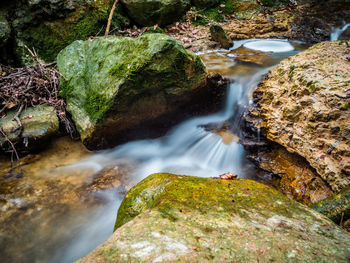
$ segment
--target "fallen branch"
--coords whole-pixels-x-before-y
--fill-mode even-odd
[[[6,134],[3,130],[4,129],[0,128],[0,132],[4,138],[8,141],[12,149],[12,152],[14,152],[18,161],[19,161],[19,157],[15,147],[11,140],[10,140]],[[12,164],[12,159],[11,162]]]

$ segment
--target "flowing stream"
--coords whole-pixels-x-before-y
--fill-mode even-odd
[[[340,27],[334,28],[332,34],[331,32],[330,40],[333,41],[338,40],[342,33],[347,30],[350,26],[350,23],[346,23],[348,24],[344,24],[344,26]]]
[[[253,89],[267,72],[272,67],[283,59],[296,54],[307,47],[300,43],[281,40],[263,40],[253,39],[244,41],[237,41],[232,49],[207,52],[200,55],[209,72],[221,74],[233,80],[228,88],[225,102],[221,111],[211,115],[195,117],[180,124],[158,139],[134,141],[121,145],[113,149],[93,154],[84,152],[78,145],[79,154],[69,161],[70,155],[78,150],[63,149],[61,155],[68,160],[64,162],[47,157],[47,166],[39,166],[40,172],[27,172],[42,181],[49,194],[53,191],[47,178],[55,183],[55,187],[66,186],[68,181],[72,189],[84,189],[92,180],[94,174],[100,173],[113,164],[113,171],[121,171],[124,165],[131,168],[127,170],[128,188],[153,173],[166,172],[206,177],[217,176],[226,172],[232,172],[243,178],[257,179],[255,167],[245,159],[245,151],[238,138],[240,117],[242,112],[251,102],[251,94]],[[14,230],[13,234],[2,231],[0,235],[2,262],[71,262],[85,255],[109,237],[112,233],[117,211],[123,197],[116,192],[117,187],[104,191],[95,191],[93,201],[87,202],[60,189],[56,196],[48,196],[58,200],[46,206],[39,206],[35,203],[23,210],[22,204],[26,202],[27,195],[34,194],[43,195],[40,189],[34,188],[20,198],[13,198],[0,208],[4,214],[12,210],[10,220],[6,221]],[[60,199],[63,194],[67,195],[64,199]],[[12,208],[19,208],[13,212]],[[53,166],[55,162],[60,163]]]

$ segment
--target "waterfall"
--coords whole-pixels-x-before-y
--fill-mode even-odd
[[[341,27],[334,28],[332,34],[331,32],[330,40],[332,41],[339,40],[340,35],[350,26],[350,23],[348,23]]]

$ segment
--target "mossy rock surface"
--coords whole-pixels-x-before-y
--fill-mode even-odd
[[[149,26],[157,24],[162,26],[169,24],[178,20],[183,16],[190,7],[190,0],[121,0],[126,9],[128,14],[138,25],[145,26]]]
[[[217,262],[348,262],[350,258],[350,235],[327,218],[307,207],[289,199],[270,187],[250,180],[241,179],[233,180],[225,180],[210,178],[202,178],[169,174],[154,174],[139,183],[128,192],[119,209],[115,232],[106,242],[78,262]]]
[[[62,51],[57,58],[58,67],[63,77],[60,84],[60,95],[66,99],[68,112],[70,112],[85,145],[92,149],[108,146],[107,140],[111,140],[127,129],[131,129],[139,124],[178,110],[194,96],[206,83],[206,74],[204,65],[198,56],[188,52],[174,39],[162,34],[146,34],[135,39],[118,37],[103,37],[85,41],[76,41]]]
[[[97,0],[91,1],[85,0],[75,1],[64,1],[60,0],[47,3],[45,2],[38,4],[18,4],[17,9],[23,10],[16,13],[16,18],[12,23],[15,33],[18,46],[15,51],[21,63],[26,63],[26,50],[22,42],[29,47],[34,47],[37,51],[42,59],[46,61],[53,61],[61,50],[76,40],[84,40],[89,37],[104,33],[110,10],[114,0]],[[130,20],[126,17],[120,4],[119,3],[115,11],[111,25],[112,29],[121,28],[130,24]]]
[[[325,215],[332,220],[337,223],[344,222],[349,219],[350,219],[350,187],[344,189],[339,193],[329,197],[311,206],[313,209]]]
[[[38,144],[44,140],[58,133],[59,125],[59,121],[54,108],[50,106],[40,105],[42,106],[30,107],[28,108],[21,113],[19,117],[22,127],[20,127],[17,121],[13,119],[17,111],[13,110],[7,113],[6,117],[0,119],[0,127],[11,141],[16,146],[17,150],[25,149],[26,150],[37,147]],[[7,140],[2,134],[0,137],[0,148],[3,150],[12,150],[12,149]]]
[[[206,8],[204,9],[211,7],[217,6],[220,2],[220,0],[191,0],[192,7],[193,6],[194,6],[198,8]]]

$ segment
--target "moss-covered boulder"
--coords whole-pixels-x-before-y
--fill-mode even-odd
[[[325,199],[311,206],[313,209],[325,215],[332,220],[337,223],[344,222],[349,219],[350,219],[350,187],[344,189],[339,193]]]
[[[142,133],[146,134],[146,129],[140,128],[143,124],[165,116],[162,125],[172,120],[171,114],[183,110],[183,106],[189,103],[194,98],[199,98],[206,89],[202,89],[206,83],[206,74],[204,66],[199,57],[186,51],[175,39],[162,34],[146,34],[135,39],[130,38],[104,37],[86,41],[76,41],[62,51],[57,58],[58,67],[62,76],[60,87],[60,94],[67,100],[67,109],[71,114],[83,142],[89,149],[107,148],[119,140],[118,136],[122,134],[126,137],[132,130],[142,137]]]
[[[31,48],[34,47],[39,54],[40,58],[46,61],[54,61],[59,51],[74,41],[80,39],[84,40],[91,36],[95,36],[104,32],[107,22],[110,10],[114,0],[55,0],[23,1],[17,0],[12,2],[12,7],[7,9],[8,16],[10,16],[9,21],[13,30],[13,37],[12,41],[16,44],[12,52],[17,56],[17,60],[25,65],[27,61],[26,57],[27,53],[24,44]],[[118,4],[112,20],[112,29],[117,29],[129,24],[130,22],[124,13],[121,4]]]
[[[301,53],[282,61],[279,65],[271,70],[266,78],[253,94],[257,102],[257,107],[260,115],[264,120],[261,124],[263,133],[269,139],[282,145],[290,152],[294,152],[305,158],[323,179],[331,186],[332,190],[337,191],[350,185],[350,110],[349,91],[350,83],[349,76],[350,68],[348,43],[341,41],[334,42],[324,42],[316,45]]]
[[[142,181],[128,192],[119,209],[115,232],[107,241],[79,262],[213,262],[347,262],[350,258],[350,235],[324,216],[282,195],[272,188],[250,180],[239,179],[235,180],[226,180],[192,177],[169,174],[154,174]]]
[[[6,117],[0,119],[0,127],[6,135],[6,138],[2,133],[0,136],[0,149],[4,151],[12,151],[12,148],[8,141],[8,139],[13,143],[17,150],[27,150],[42,146],[42,142],[57,133],[59,128],[59,121],[54,108],[50,106],[40,105],[42,106],[30,107],[23,111],[18,118],[20,122],[20,125],[14,117],[17,112],[14,110],[7,113]]]
[[[190,0],[121,0],[126,9],[129,16],[138,24],[142,26],[148,26],[157,24],[162,26],[169,24],[181,18],[186,12],[190,7]]]

